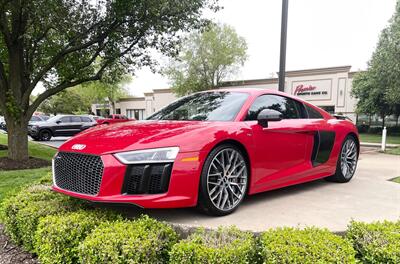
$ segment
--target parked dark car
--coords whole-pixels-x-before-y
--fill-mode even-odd
[[[30,118],[28,128],[29,126],[29,125],[33,125],[39,122],[43,122],[49,119],[50,118],[49,116],[41,115],[35,115]],[[4,117],[0,117],[0,129],[1,129],[7,132],[7,126]]]
[[[46,120],[48,121],[34,123],[28,125],[28,133],[34,140],[49,141],[52,137],[65,136],[74,136],[80,132],[96,125],[96,121],[92,118],[87,116],[63,115],[59,115]]]

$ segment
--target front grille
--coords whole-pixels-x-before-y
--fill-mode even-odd
[[[56,186],[62,189],[78,193],[92,195],[97,195],[99,191],[103,172],[103,162],[99,156],[88,155],[76,153],[59,152],[54,159],[54,178]]]
[[[154,194],[163,193],[167,192],[171,173],[172,165],[171,163],[164,164],[150,164],[132,165],[128,166],[125,176],[124,183],[122,189],[122,194]]]

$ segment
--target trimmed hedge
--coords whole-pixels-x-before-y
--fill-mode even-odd
[[[383,222],[376,222],[368,224],[366,223],[352,221],[348,227],[347,238],[351,240],[355,249],[357,252],[357,257],[365,263],[400,263],[400,221],[394,222],[385,221]]]
[[[256,262],[257,248],[254,236],[250,233],[241,231],[234,227],[228,228],[220,228],[216,231],[212,231],[206,232],[204,229],[200,229],[195,233],[191,235],[186,239],[173,246],[171,253],[170,262],[174,264],[197,263],[211,263],[216,264],[221,263],[252,263]]]
[[[5,231],[15,243],[22,245],[28,251],[32,252],[34,248],[34,235],[40,218],[49,215],[53,215],[75,210],[79,207],[78,205],[82,206],[82,203],[70,197],[53,192],[49,186],[40,185],[36,185],[23,190],[14,196],[12,196],[4,200],[2,205],[3,209],[3,213],[2,220],[5,227]]]
[[[241,231],[234,227],[219,229],[215,231],[199,230],[185,239],[178,242],[178,236],[171,226],[145,216],[133,221],[124,220],[117,214],[107,210],[83,210],[91,208],[83,201],[68,197],[51,191],[50,187],[45,185],[36,185],[23,190],[3,201],[1,209],[1,220],[4,224],[6,233],[17,243],[29,251],[37,253],[42,264],[57,263],[114,263],[118,264],[133,263],[171,263],[175,264],[196,263],[284,263],[356,263],[356,256],[362,263],[400,263],[400,222],[377,222],[369,224],[357,222],[351,222],[345,239],[333,234],[326,229],[310,228],[301,229],[295,228],[281,228],[269,230],[256,239],[252,233]],[[42,182],[48,182],[48,175]]]
[[[355,263],[355,252],[350,242],[339,236],[333,234],[326,229],[320,229],[312,227],[303,229],[303,230],[295,228],[280,228],[267,231],[262,234],[260,239],[261,243],[261,255],[263,263]]]
[[[171,248],[178,240],[178,234],[168,225],[150,218],[147,216],[143,216],[134,221],[119,221],[96,228],[83,242],[79,247],[79,258],[81,263],[90,264],[104,263],[123,264],[127,263],[131,264],[136,263],[164,263],[168,261],[169,257],[169,252]]]
[[[80,210],[80,211],[68,213],[63,215],[52,215],[41,219],[38,226],[35,236],[36,240],[35,249],[41,264],[54,264],[58,263],[63,264],[72,264],[78,262],[78,249],[79,243],[85,239],[91,232],[95,228],[101,224],[105,224],[112,220],[123,219],[119,215],[110,211],[101,210],[85,211]]]

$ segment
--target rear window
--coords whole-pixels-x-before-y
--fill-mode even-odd
[[[88,117],[81,117],[82,122],[91,122],[91,119]]]
[[[305,107],[308,114],[308,118],[311,119],[323,119],[323,117],[321,113],[312,107],[306,104],[305,103]]]

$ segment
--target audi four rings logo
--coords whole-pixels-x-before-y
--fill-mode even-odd
[[[86,146],[85,144],[84,144],[74,144],[71,148],[71,149],[76,150],[82,150],[87,147]]]

